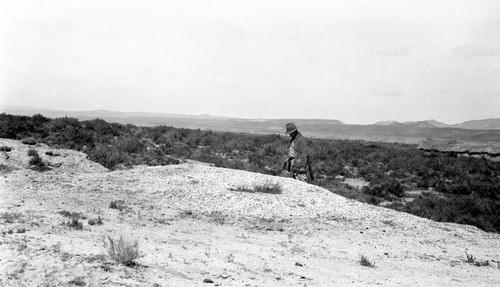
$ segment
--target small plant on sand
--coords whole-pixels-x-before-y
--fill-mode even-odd
[[[86,286],[86,284],[84,278],[85,277],[77,277],[67,283],[69,284],[79,286]]]
[[[0,164],[0,171],[7,172],[8,172],[12,171],[12,167],[8,167],[10,166],[4,164]]]
[[[98,217],[94,219],[90,219],[88,220],[88,224],[92,226],[93,225],[103,225],[103,222],[101,217],[99,215]]]
[[[227,218],[221,211],[212,211],[206,215],[210,220],[221,225],[222,225],[226,222]]]
[[[466,262],[471,264],[475,264],[476,263],[476,259],[472,254],[468,254],[466,250],[465,252],[466,256]]]
[[[490,266],[494,260],[491,263],[490,260],[483,260],[485,261],[477,260],[472,254],[468,254],[466,250],[465,252],[466,256],[466,262],[477,266],[479,267],[486,266]],[[500,267],[500,263],[497,262],[499,269]]]
[[[139,246],[138,241],[127,241],[122,237],[114,239],[108,236],[103,239],[104,246],[107,252],[111,259],[126,266],[132,266],[137,265],[135,261],[139,256]]]
[[[279,182],[274,182],[270,180],[268,180],[263,183],[258,184],[254,185],[253,191],[263,193],[277,194],[281,194],[282,192],[282,188]]]
[[[279,194],[283,193],[282,192],[282,187],[279,182],[270,180],[266,180],[265,182],[259,182],[250,187],[239,186],[239,187],[231,189],[231,190],[244,192],[255,193]]]
[[[29,149],[27,153],[27,155],[31,157],[29,164],[30,165],[32,170],[38,171],[42,172],[50,169],[42,160],[38,153],[35,149]]]
[[[84,219],[87,217],[82,214],[82,213],[66,211],[67,210],[63,210],[58,212],[56,212],[62,215],[63,217],[72,218],[80,219],[80,218]]]
[[[476,261],[475,265],[479,267],[486,266],[490,266],[490,262],[489,260],[486,260],[482,261]]]
[[[36,141],[35,139],[31,137],[29,137],[21,139],[21,143],[28,145],[36,145]]]
[[[371,267],[375,267],[375,264],[369,260],[366,256],[362,255],[360,259],[360,261],[359,261],[362,266]]]
[[[63,224],[73,229],[78,230],[83,230],[83,226],[82,222],[80,222],[77,218],[73,218],[72,220],[65,223]]]
[[[109,208],[113,209],[117,209],[121,211],[121,210],[125,209],[125,202],[122,200],[112,200],[110,203]]]

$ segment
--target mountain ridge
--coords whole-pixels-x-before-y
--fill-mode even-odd
[[[324,119],[251,119],[224,117],[205,115],[190,115],[138,112],[116,112],[104,110],[88,111],[62,111],[46,109],[34,109],[23,107],[0,107],[0,112],[30,116],[38,113],[48,117],[73,117],[82,120],[92,120],[98,118],[111,122],[141,126],[171,126],[180,128],[210,130],[226,132],[236,132],[260,134],[284,134],[284,125],[288,122],[295,122],[300,131],[304,131],[306,136],[317,138],[357,140],[384,142],[394,142],[410,144],[420,144],[429,138],[437,140],[453,140],[484,143],[493,142],[500,142],[500,119],[490,119],[466,122],[456,125],[449,125],[432,119],[430,120],[407,122],[402,123],[394,121],[381,122],[369,125],[351,124],[344,123],[340,120]],[[490,129],[472,129],[477,126],[492,128]],[[458,128],[464,126],[469,128]]]
[[[136,117],[153,118],[161,117],[168,118],[193,118],[234,119],[252,121],[277,121],[290,120],[316,122],[323,124],[338,124],[366,126],[377,125],[417,125],[429,127],[451,127],[467,129],[500,129],[500,118],[492,118],[472,120],[454,124],[449,124],[432,119],[426,120],[401,122],[393,120],[389,120],[377,122],[370,124],[356,124],[346,123],[337,119],[316,119],[294,118],[267,119],[265,118],[245,118],[222,116],[215,116],[207,114],[200,114],[198,115],[154,112],[143,112],[137,111],[127,112],[107,110],[106,109],[71,111],[61,110],[46,108],[37,108],[26,106],[14,106],[0,105],[0,112],[22,115],[33,115],[38,113],[52,117],[61,117],[65,116],[76,117],[96,117],[105,119],[108,118],[132,118]]]

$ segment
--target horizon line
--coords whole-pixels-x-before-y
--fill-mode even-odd
[[[90,110],[65,110],[52,108],[38,107],[24,106],[4,105],[0,104],[0,109],[17,109],[29,111],[52,112],[107,112],[116,113],[135,114],[168,115],[186,117],[204,117],[221,118],[232,119],[255,120],[313,120],[336,121],[346,125],[374,125],[382,123],[405,124],[433,121],[450,126],[462,124],[466,122],[475,121],[500,119],[500,118],[483,118],[467,120],[460,122],[450,124],[448,123],[433,119],[403,121],[393,120],[382,120],[366,124],[354,123],[348,123],[339,119],[321,118],[256,118],[258,117],[251,118],[227,116],[213,115],[208,113],[196,114],[186,114],[163,112],[139,111],[124,111],[110,110],[102,108]]]

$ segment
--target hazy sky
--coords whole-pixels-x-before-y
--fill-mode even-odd
[[[290,0],[282,1],[192,0],[160,1],[69,1],[17,1],[0,1],[0,104],[72,110],[94,110],[135,111],[215,115],[248,118],[313,118],[338,119],[348,123],[370,123],[386,120],[408,121],[434,119],[451,124],[473,119],[500,117],[500,1],[423,0],[309,1]]]

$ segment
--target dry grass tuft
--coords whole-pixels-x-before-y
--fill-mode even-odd
[[[472,254],[468,254],[466,250],[465,252],[467,260],[466,258],[466,261],[467,263],[474,264],[476,263],[476,259]]]
[[[237,191],[253,193],[258,193],[277,194],[281,194],[283,190],[281,185],[279,182],[268,179],[264,182],[259,182],[254,184],[253,186],[249,187],[240,186],[236,188],[233,188],[230,190]]]
[[[132,266],[136,265],[135,260],[139,258],[139,245],[137,240],[133,241],[126,241],[122,236],[118,239],[114,239],[108,236],[103,239],[104,246],[107,252],[111,259],[126,266]]]

